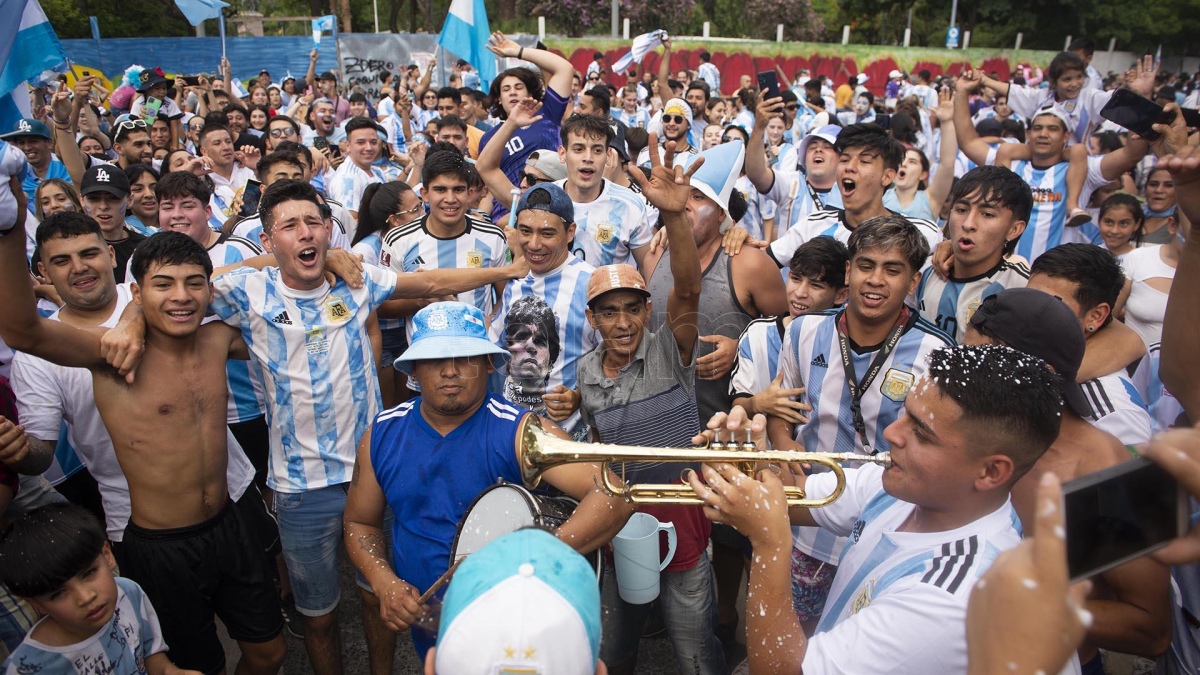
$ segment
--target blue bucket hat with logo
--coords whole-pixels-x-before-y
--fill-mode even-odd
[[[481,355],[492,355],[494,364],[498,367],[506,363],[509,353],[489,340],[483,313],[476,307],[459,302],[437,302],[422,308],[412,318],[414,329],[410,347],[394,361],[394,368],[411,375],[413,361],[465,357]]]

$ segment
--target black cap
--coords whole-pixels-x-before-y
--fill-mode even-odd
[[[1023,288],[1005,290],[984,300],[971,317],[970,324],[985,335],[997,339],[1012,348],[1043,360],[1063,378],[1065,399],[1068,407],[1080,417],[1091,417],[1092,409],[1081,387],[1076,381],[1086,348],[1082,325],[1074,313],[1059,298],[1038,290]]]
[[[988,118],[980,121],[975,127],[978,134],[983,137],[998,137],[1002,136],[1003,130],[1001,123],[993,118]]]
[[[167,83],[168,81],[159,67],[152,69],[146,69],[141,72],[139,79],[139,84],[136,90],[140,93],[145,93],[155,86],[162,83]]]
[[[626,126],[620,121],[609,119],[609,125],[615,135],[608,145],[616,150],[622,161],[627,162],[631,161],[628,150],[625,132]]]
[[[333,71],[325,71],[316,78],[319,80],[331,80],[336,82],[338,78]]]
[[[122,199],[131,193],[131,185],[129,179],[120,167],[107,164],[99,164],[88,169],[82,177],[80,194],[85,196],[95,192],[106,192]]]

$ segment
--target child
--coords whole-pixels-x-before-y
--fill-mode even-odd
[[[37,622],[4,665],[6,674],[72,675],[89,672],[117,675],[200,675],[197,671],[180,670],[169,661],[155,611],[137,583],[115,576],[115,562],[104,533],[94,516],[82,508],[65,502],[46,505],[30,511],[26,517],[16,521],[0,541],[0,580],[45,616]]]
[[[1052,104],[1065,115],[1069,125],[1068,149],[1064,153],[1064,160],[1072,162],[1067,182],[1066,208],[1068,213],[1067,227],[1076,227],[1091,220],[1090,214],[1080,208],[1078,197],[1082,191],[1087,174],[1085,141],[1094,129],[1104,122],[1099,112],[1111,97],[1113,91],[1103,91],[1087,86],[1087,62],[1077,54],[1065,51],[1055,56],[1048,68],[1049,89],[1045,90],[1002,82],[983,75],[982,84],[1007,97],[1008,107],[1017,115],[1031,120],[1037,111],[1047,104]],[[1155,72],[1151,59],[1147,58],[1137,63],[1137,76],[1130,84],[1130,88],[1148,98],[1153,87]],[[1069,149],[1075,145],[1080,145],[1082,149]]]
[[[738,352],[731,376],[730,389],[735,398],[734,405],[742,405],[750,415],[760,413],[785,417],[795,424],[800,422],[794,417],[808,407],[789,398],[798,394],[795,390],[780,390],[777,380],[780,374],[778,366],[784,331],[794,318],[800,314],[824,310],[845,303],[848,292],[845,279],[849,256],[845,245],[831,237],[814,237],[796,250],[790,261],[786,286],[789,313],[778,316],[756,319],[749,324],[739,339]]]

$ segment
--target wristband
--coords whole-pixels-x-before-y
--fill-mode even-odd
[[[519,60],[523,60],[523,47],[520,47],[519,50],[517,57]]]

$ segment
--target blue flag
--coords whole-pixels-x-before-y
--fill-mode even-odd
[[[230,5],[222,0],[175,0],[175,3],[190,24],[194,26],[201,24],[205,20],[218,18],[222,16],[222,9]]]
[[[39,86],[52,78],[54,73],[66,71],[66,56],[57,36],[37,0],[7,0],[0,4],[0,53],[3,57],[3,65],[0,71],[0,129],[11,130],[19,118],[29,115],[29,98],[24,86],[27,81]]]
[[[312,29],[314,49],[318,48],[321,40],[322,34],[327,31],[336,35],[336,16],[332,15],[326,15],[312,20]]]
[[[497,74],[495,56],[485,48],[491,36],[483,0],[453,0],[438,41],[439,45],[468,62],[478,70],[482,88],[486,91]]]

